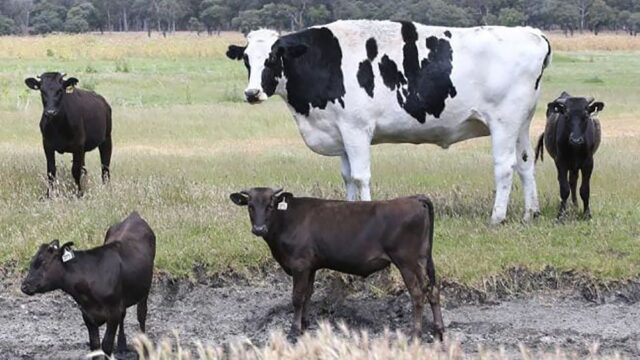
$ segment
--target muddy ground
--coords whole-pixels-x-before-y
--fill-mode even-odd
[[[593,297],[592,292],[581,289],[548,290],[516,295],[492,290],[489,294],[444,284],[445,305],[443,314],[448,338],[458,340],[466,352],[475,352],[480,345],[485,349],[497,349],[503,345],[508,352],[517,353],[520,342],[535,350],[555,351],[556,346],[585,355],[592,343],[600,343],[600,353],[611,354],[618,352],[629,357],[640,357],[640,303],[638,299],[638,282],[633,282]],[[156,340],[170,335],[175,329],[186,344],[197,338],[206,344],[223,344],[246,336],[258,345],[266,342],[270,331],[278,329],[287,330],[292,316],[290,301],[291,282],[284,274],[277,272],[258,281],[228,279],[191,282],[183,280],[174,281],[162,276],[155,279],[149,306],[148,335]],[[28,297],[20,293],[18,277],[0,279],[0,359],[61,358],[79,359],[88,352],[88,338],[81,316],[72,299],[60,292]],[[351,280],[348,285],[342,280],[324,274],[315,288],[311,313],[313,320],[343,321],[352,327],[365,329],[378,334],[386,327],[407,331],[411,315],[410,298],[402,289],[381,292],[377,285],[381,280]],[[129,340],[136,333],[135,310],[131,308],[126,320]],[[432,320],[427,305],[425,319]],[[126,358],[136,358],[132,353]],[[426,334],[423,341],[430,341]]]

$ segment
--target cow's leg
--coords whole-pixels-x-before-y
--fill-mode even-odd
[[[310,302],[314,289],[315,271],[310,271],[309,276],[309,281],[307,290],[303,307],[302,320],[302,329],[305,330],[309,327],[309,312]]]
[[[417,338],[421,338],[422,328],[422,321],[424,298],[424,290],[419,277],[420,272],[417,266],[409,266],[409,264],[401,263],[396,265],[400,271],[411,298],[413,307],[413,336]]]
[[[88,330],[89,336],[89,344],[90,348],[92,351],[100,349],[99,327],[92,322],[87,316],[83,314],[83,319],[86,326]]]
[[[120,316],[112,318],[107,320],[107,324],[105,333],[103,338],[102,345],[102,351],[106,354],[110,356],[113,351],[113,347],[116,333],[120,320]]]
[[[576,192],[578,176],[578,169],[572,169],[570,170],[569,171],[569,182],[571,197],[572,202],[574,206],[577,206],[577,192]]]
[[[102,168],[102,178],[103,184],[109,183],[110,177],[110,163],[112,151],[112,141],[110,136],[105,139],[105,140],[99,147],[99,151],[101,160]]]
[[[512,185],[513,170],[516,165],[516,143],[517,133],[505,127],[497,127],[491,129],[492,149],[494,161],[495,190],[495,200],[491,218],[491,224],[497,224],[502,223],[506,217],[507,207]]]
[[[346,153],[341,156],[341,174],[343,178],[345,184],[347,195],[347,201],[353,201],[357,200],[357,196],[358,188],[353,180],[351,176],[351,168],[347,154]]]
[[[430,254],[427,258],[427,262],[426,269],[429,282],[427,290],[427,296],[433,315],[435,337],[442,342],[443,338],[444,326],[440,304],[440,294],[438,285],[436,281],[436,275],[435,268],[432,256]]]
[[[561,202],[557,217],[560,221],[565,216],[566,208],[566,203],[570,193],[570,186],[568,180],[568,169],[564,161],[557,161],[556,166],[558,174],[558,181],[560,190]]]
[[[580,189],[580,195],[583,202],[584,208],[583,215],[585,219],[591,219],[590,204],[589,205],[590,191],[590,179],[592,174],[593,168],[593,158],[587,159],[582,168],[582,183]]]
[[[117,349],[116,353],[125,353],[127,352],[127,348],[125,332],[124,327],[124,321],[126,314],[126,310],[122,313],[121,319],[118,328]]]
[[[310,275],[308,270],[306,271],[293,272],[293,284],[292,301],[294,309],[294,317],[289,336],[294,338],[300,335],[303,331],[302,322],[302,313],[308,290]]]
[[[140,301],[137,305],[137,317],[139,324],[141,333],[145,333],[146,331],[146,325],[147,309],[147,305],[148,297],[146,297]]]
[[[86,170],[84,168],[85,152],[82,150],[73,153],[72,172],[75,182],[78,188],[78,196],[83,196],[83,190],[81,183],[82,178],[83,174],[86,174]]]
[[[529,121],[520,131],[516,145],[517,161],[517,170],[523,186],[524,200],[524,221],[527,222],[539,215],[539,207],[537,189],[535,178],[534,153],[530,143],[529,132]]]
[[[364,135],[358,136],[350,132],[349,136],[353,137],[347,143],[346,139],[344,144],[351,170],[351,179],[359,191],[360,200],[365,201],[371,201],[370,186],[371,171],[370,164],[370,139]]]
[[[55,151],[54,149],[50,147],[45,145],[44,148],[46,158],[47,166],[47,197],[51,197],[53,191],[53,187],[55,182],[56,174]]]

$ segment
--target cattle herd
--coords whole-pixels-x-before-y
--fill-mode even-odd
[[[374,21],[340,21],[281,36],[267,29],[248,33],[246,46],[229,45],[227,57],[244,61],[249,77],[245,95],[248,103],[258,103],[277,93],[285,100],[308,147],[319,154],[341,157],[347,201],[297,197],[288,192],[260,186],[230,194],[233,204],[248,207],[252,233],[263,238],[282,269],[293,278],[294,319],[290,330],[293,336],[305,331],[316,271],[324,268],[365,277],[392,264],[398,268],[413,301],[413,335],[421,336],[423,305],[428,300],[433,314],[434,337],[442,339],[444,328],[432,252],[434,235],[434,206],[428,196],[418,195],[383,201],[370,201],[370,145],[380,143],[433,143],[445,148],[456,142],[475,137],[491,135],[496,190],[491,222],[497,224],[505,220],[514,169],[521,176],[524,194],[525,222],[540,214],[533,166],[546,147],[556,164],[561,197],[558,219],[563,220],[569,193],[576,204],[576,186],[579,172],[583,173],[580,194],[584,204],[584,218],[590,218],[589,183],[593,167],[593,156],[600,143],[600,125],[595,116],[605,105],[591,98],[573,97],[566,93],[547,105],[547,125],[534,152],[531,146],[529,128],[539,96],[542,74],[552,58],[548,40],[537,29],[497,27],[458,28],[432,27],[410,22]],[[156,247],[156,236],[146,221],[135,212],[108,230],[102,246],[84,251],[74,249],[71,241],[61,245],[58,240],[39,246],[20,289],[28,295],[62,289],[78,303],[89,334],[90,348],[112,354],[117,331],[117,351],[126,351],[124,320],[127,308],[136,304],[140,330],[144,332]],[[28,87],[41,92],[43,111],[40,124],[47,166],[49,196],[56,176],[55,153],[73,153],[72,174],[82,197],[85,153],[99,147],[103,182],[110,180],[112,114],[108,102],[98,94],[76,88],[77,79],[57,72],[49,72],[24,80]],[[106,330],[101,344],[98,327],[106,323]]]

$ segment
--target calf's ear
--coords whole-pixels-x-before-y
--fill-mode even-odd
[[[56,239],[52,241],[49,245],[49,247],[56,250],[60,248],[59,241],[60,240]]]
[[[231,195],[230,193],[230,198],[236,205],[241,206],[246,206],[248,203],[248,196],[244,194],[240,193],[232,193]]]
[[[78,84],[79,80],[77,78],[73,77],[66,79],[63,84],[64,88],[70,87],[74,87]]]
[[[40,81],[39,81],[32,77],[28,78],[26,78],[25,81],[26,86],[34,90],[39,90],[41,85]]]
[[[243,47],[234,45],[230,45],[227,50],[226,55],[229,59],[234,60],[241,60],[244,54],[246,47]]]
[[[553,101],[553,102],[548,103],[547,113],[551,112],[556,113],[564,113],[566,106],[565,108],[565,104],[557,101]]]
[[[599,101],[593,103],[588,107],[589,113],[593,113],[597,111],[597,112],[602,111],[604,107],[604,103]]]
[[[293,197],[293,194],[289,192],[283,192],[276,197],[276,203],[280,203],[280,202],[284,201],[288,203],[290,199],[294,198]]]
[[[69,249],[74,246],[74,242],[67,242],[60,247],[63,249]]]

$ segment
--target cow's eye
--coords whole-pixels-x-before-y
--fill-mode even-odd
[[[248,207],[249,211],[253,212],[255,209],[253,205],[249,205]]]

